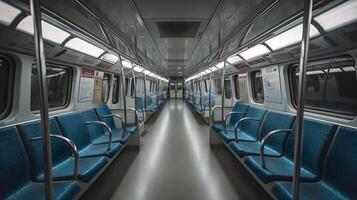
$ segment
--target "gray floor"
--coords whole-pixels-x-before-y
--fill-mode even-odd
[[[240,164],[225,147],[219,148],[210,148],[208,141],[208,126],[203,123],[201,119],[191,112],[186,103],[182,100],[170,100],[164,106],[161,111],[154,116],[147,125],[147,132],[142,138],[142,144],[140,150],[126,149],[112,164],[86,193],[82,196],[82,200],[101,199],[144,200],[216,200],[257,199],[262,200],[270,198],[250,176]]]

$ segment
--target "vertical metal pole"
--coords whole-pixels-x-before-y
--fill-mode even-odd
[[[211,90],[211,86],[212,82],[211,84],[212,80],[212,71],[210,72],[209,81],[209,121],[211,118],[211,109],[212,109],[211,104],[212,100],[211,97],[212,91]]]
[[[122,61],[117,62],[119,63],[121,69],[122,81],[123,90],[122,92],[123,96],[123,100],[124,114],[124,128],[123,126],[124,130],[124,133],[128,132],[127,131],[127,113],[126,96],[126,86],[125,79],[124,68],[121,62]]]
[[[137,89],[135,73],[134,69],[132,69],[132,74],[134,86],[134,107],[136,113],[137,112],[137,107],[136,103],[137,95],[136,89]],[[138,121],[137,117],[136,117],[135,118],[135,125],[138,125]],[[135,112],[135,117],[136,115],[136,114]]]
[[[221,87],[222,91],[222,103],[221,118],[222,124],[224,121],[224,116],[225,118],[224,114],[225,98],[225,72],[226,68],[227,58],[225,58],[224,61],[224,66],[222,70],[222,79],[221,83],[222,89]]]
[[[147,97],[146,84],[146,74],[143,74],[144,78],[144,106],[145,118],[145,122],[146,124],[147,116],[147,104],[146,106],[147,103],[146,99],[147,99],[146,95]]]
[[[46,65],[42,33],[40,3],[39,0],[30,0],[30,6],[33,19],[34,33],[34,38],[36,53],[36,61],[37,69],[39,77],[38,81],[40,92],[40,110],[42,130],[43,153],[44,167],[45,185],[44,183],[45,191],[45,195],[47,200],[52,200],[52,175],[51,142],[49,124],[48,101],[46,70]]]
[[[309,44],[310,36],[309,38],[311,20],[312,16],[313,0],[305,0],[304,7],[303,26],[302,43],[301,47],[300,66],[299,78],[298,93],[297,109],[296,126],[295,140],[294,163],[293,188],[293,200],[299,200],[300,178],[301,156],[301,145],[303,137],[303,131],[304,111],[306,92],[306,75],[308,59],[309,49]]]

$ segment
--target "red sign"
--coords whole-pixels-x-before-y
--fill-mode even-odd
[[[94,78],[95,72],[95,70],[93,69],[85,68],[81,68],[81,77],[92,78]]]

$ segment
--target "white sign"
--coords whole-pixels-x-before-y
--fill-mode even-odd
[[[264,98],[266,102],[278,103],[282,103],[282,99],[280,81],[279,69],[276,65],[272,67],[265,68],[262,70],[263,74],[263,80],[264,86],[263,84],[264,90]]]
[[[79,102],[93,101],[94,83],[94,74],[95,70],[83,68],[82,67],[81,72],[80,86],[79,93]]]

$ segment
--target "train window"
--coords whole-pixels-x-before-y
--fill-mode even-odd
[[[102,81],[102,97],[103,103],[107,103],[109,99],[110,87],[110,75],[106,73],[104,73]]]
[[[204,86],[205,92],[208,92],[207,83],[206,79],[204,82]]]
[[[0,119],[2,119],[6,117],[9,113],[11,109],[12,98],[12,94],[10,94],[13,90],[13,83],[14,67],[12,61],[8,58],[0,55]]]
[[[305,106],[307,109],[316,110],[354,116],[357,115],[357,94],[356,92],[357,88],[356,69],[353,61],[345,62],[316,64],[309,66],[307,73],[306,85],[307,89]],[[295,65],[290,68],[290,83],[292,91],[292,96],[293,104],[296,108],[296,101],[298,94],[297,88],[299,76],[299,67]]]
[[[233,76],[235,91],[235,95],[236,99],[240,99],[240,95],[239,84],[239,76],[238,74],[234,76]]]
[[[264,97],[263,82],[262,75],[261,71],[255,71],[251,73],[252,80],[252,84],[253,100],[258,103],[263,103],[264,101]]]
[[[225,96],[228,100],[229,99],[232,97],[231,87],[230,80],[227,76],[225,79],[225,83],[224,87],[225,91]]]
[[[130,95],[128,94],[129,90],[128,92],[129,82],[129,78],[125,78],[125,92],[126,96]]]
[[[70,98],[70,92],[71,80],[72,72],[70,68],[57,66],[47,66],[46,70],[47,78],[48,102],[48,108],[51,110],[60,109],[65,107],[68,105]],[[31,98],[30,102],[31,106],[31,111],[36,111],[40,110],[40,102],[39,85],[38,80],[39,79],[38,70],[34,64],[32,68],[31,81]]]
[[[216,91],[215,90],[215,94],[221,95],[222,94],[221,79],[214,79],[214,83]]]
[[[133,97],[135,96],[135,90],[134,83],[134,79],[131,79],[131,87],[130,96]]]
[[[170,87],[170,90],[175,90],[175,84],[172,83]]]
[[[182,90],[182,84],[177,84],[177,90]]]
[[[112,100],[113,104],[117,104],[119,102],[120,86],[120,77],[117,75],[114,76],[113,87],[113,95]]]

